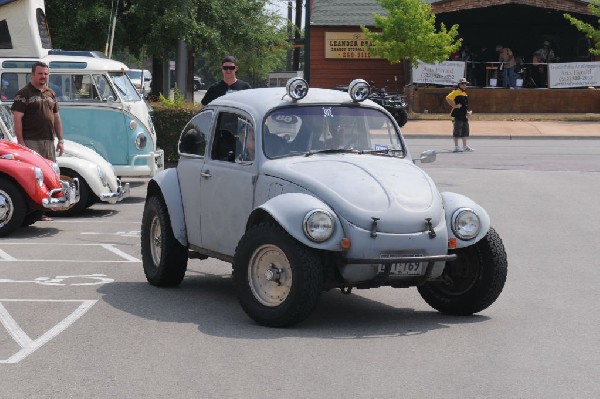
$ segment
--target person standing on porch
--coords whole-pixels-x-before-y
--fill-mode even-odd
[[[503,87],[508,88],[514,88],[516,83],[515,76],[515,71],[516,61],[513,53],[510,48],[504,47],[501,45],[497,45],[496,50],[499,54],[500,69],[502,70],[503,82]]]
[[[466,90],[467,84],[469,83],[465,78],[461,78],[458,83],[456,89],[449,93],[446,97],[447,103],[452,107],[451,116],[453,119],[453,138],[455,146],[454,152],[471,152],[475,150],[466,144],[469,136],[469,121],[468,119],[472,112],[469,110],[468,97]],[[459,146],[459,138],[461,138],[463,146],[461,149]]]

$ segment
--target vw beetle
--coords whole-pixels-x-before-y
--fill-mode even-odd
[[[49,160],[45,159],[35,152],[21,145],[5,140],[0,140],[0,237],[6,236],[21,226],[28,226],[39,220],[45,210],[54,210],[67,209],[79,202],[79,192],[77,179],[71,182],[60,180],[58,165]]]
[[[72,206],[64,209],[56,209],[56,215],[65,216],[77,215],[87,208],[98,202],[105,202],[113,204],[129,196],[130,192],[129,182],[124,184],[115,175],[112,165],[95,151],[71,140],[64,140],[64,154],[56,159],[58,165],[60,169],[61,178],[67,181],[78,179],[80,200]],[[14,131],[12,112],[7,105],[0,105],[0,138],[16,143],[17,141]]]
[[[505,283],[507,272],[506,254],[500,237],[491,226],[489,216],[481,206],[463,195],[438,191],[432,179],[416,165],[393,117],[380,106],[368,99],[369,85],[363,80],[353,80],[346,94],[336,90],[310,89],[305,81],[294,77],[285,88],[252,89],[228,94],[215,100],[201,110],[184,128],[178,145],[180,157],[177,167],[162,171],[149,182],[142,220],[141,245],[144,272],[150,284],[158,286],[177,286],[184,277],[189,258],[215,258],[232,263],[234,283],[239,301],[245,312],[258,323],[274,327],[290,326],[307,318],[317,305],[321,291],[337,288],[348,294],[354,288],[360,289],[387,286],[400,288],[414,286],[429,305],[445,314],[468,315],[485,310],[497,299]],[[436,155],[434,151],[425,151],[418,160],[432,163]]]

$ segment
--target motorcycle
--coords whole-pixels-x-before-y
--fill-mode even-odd
[[[385,108],[395,119],[400,127],[402,127],[407,123],[408,119],[407,105],[403,95],[399,94],[389,94],[385,88],[377,88],[372,80],[370,83],[371,88],[371,92],[368,98]]]

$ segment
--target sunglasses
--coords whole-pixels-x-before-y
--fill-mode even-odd
[[[235,70],[236,66],[222,66],[222,69],[225,70]]]

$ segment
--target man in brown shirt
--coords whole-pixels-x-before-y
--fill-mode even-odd
[[[49,66],[42,62],[35,62],[32,67],[32,74],[30,83],[17,92],[12,106],[15,132],[19,143],[37,152],[45,158],[56,161],[56,151],[60,157],[64,151],[62,124],[59,113],[59,108],[54,91],[46,86],[49,74]],[[54,138],[55,134],[59,141],[55,150],[54,146]]]

